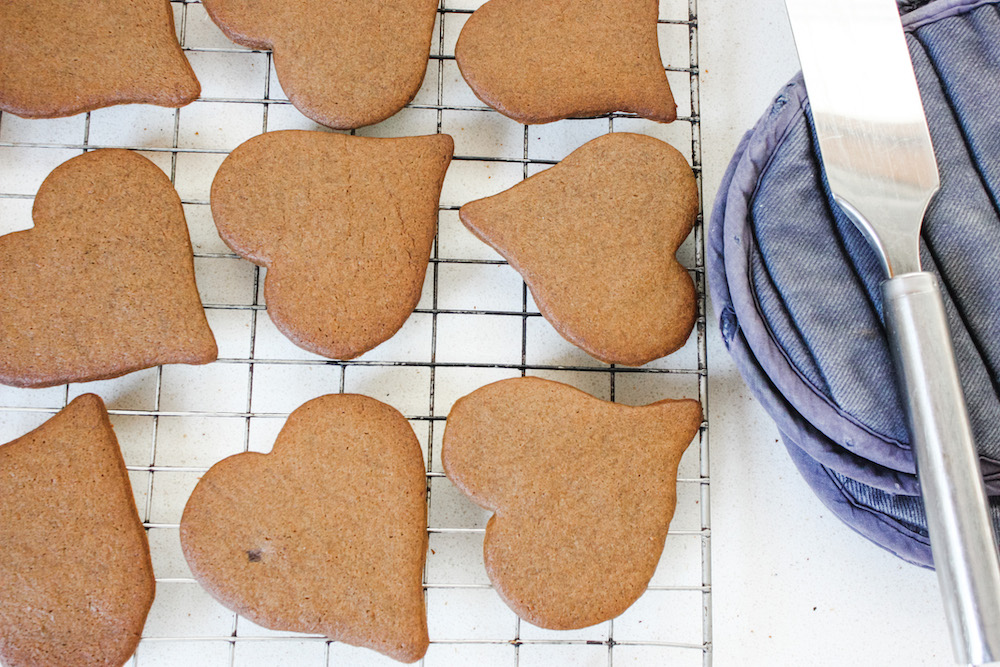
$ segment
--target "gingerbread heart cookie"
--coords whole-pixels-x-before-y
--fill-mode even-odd
[[[41,387],[116,377],[135,370],[167,363],[208,363],[218,356],[195,283],[192,249],[181,203],[168,178],[150,160],[126,150],[106,149],[83,154],[60,165],[42,183],[33,206],[34,228],[0,237],[0,383],[25,387]]]
[[[462,75],[479,99],[513,120],[527,124],[552,122],[563,118],[592,116],[618,111],[632,112],[655,121],[670,122],[676,119],[676,106],[661,61],[657,36],[658,0],[490,0],[473,14],[463,28],[455,48],[455,56]]]
[[[683,156],[665,142],[638,134],[614,133],[590,141],[553,167],[533,176],[501,194],[464,205],[459,218],[473,233],[496,249],[525,279],[543,316],[568,340],[603,362],[638,366],[673,352],[685,343],[695,323],[697,304],[693,279],[676,259],[675,253],[694,225],[698,210],[698,193],[695,178]]]
[[[668,400],[637,408],[602,401],[561,383],[528,377],[501,381],[482,388],[459,400],[448,415],[441,456],[447,477],[479,505],[494,512],[487,525],[483,550],[487,572],[497,592],[522,619],[549,629],[573,629],[593,625],[621,614],[643,593],[657,566],[675,507],[677,467],[682,454],[697,433],[703,418],[697,400]]]
[[[275,68],[280,84],[294,106],[314,121],[333,128],[350,129],[379,122],[391,116],[414,98],[424,78],[439,0],[380,0],[376,3],[351,0],[205,0],[203,4],[216,24],[235,42],[254,48],[273,49]]]
[[[309,401],[291,414],[269,454],[247,453],[232,456],[214,465],[197,484],[184,510],[180,530],[183,552],[197,580],[219,601],[255,622],[273,629],[317,633],[354,645],[365,646],[407,663],[420,659],[429,645],[421,577],[427,548],[424,464],[420,446],[407,420],[396,409],[361,395],[328,395]]]
[[[124,665],[136,648],[154,596],[154,577],[146,534],[140,521],[123,459],[102,400],[94,394],[80,396],[36,430],[0,447],[0,614],[0,663],[10,666],[101,667]]]
[[[455,144],[449,135],[385,139],[293,130],[267,133],[243,143],[223,162],[212,185],[211,208],[221,238],[238,254],[269,269],[264,283],[268,313],[278,329],[299,346],[330,358],[345,359],[356,357],[391,337],[407,319],[419,301],[436,228],[440,192]]]
[[[0,106],[0,110],[31,118],[47,118],[67,116],[115,104],[145,103],[178,108],[193,101],[200,95],[200,85],[175,36],[173,14],[169,0],[103,0],[99,2],[84,0],[20,0],[0,3]]]

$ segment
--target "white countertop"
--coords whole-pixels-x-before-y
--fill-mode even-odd
[[[709,409],[711,429],[713,614],[716,665],[952,665],[951,650],[934,572],[908,564],[847,528],[814,496],[793,465],[770,418],[748,392],[721,341],[713,312],[709,339]],[[743,133],[755,123],[779,89],[799,68],[781,0],[702,0],[699,6],[701,40],[704,183],[706,202],[712,201],[730,157]]]

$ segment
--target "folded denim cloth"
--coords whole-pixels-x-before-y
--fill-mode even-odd
[[[747,382],[777,423],[794,461],[819,496],[845,521],[867,537],[911,561],[930,565],[926,528],[905,419],[884,334],[879,286],[884,277],[874,254],[861,234],[834,204],[818,159],[809,105],[801,77],[796,77],[779,94],[768,112],[740,143],[717,197],[709,231],[708,276],[724,339]],[[942,186],[924,221],[921,249],[923,268],[939,274],[961,377],[989,494],[1000,495],[1000,176],[1000,0],[932,0],[905,14],[903,19],[941,173]],[[857,75],[878,76],[878,62]],[[1000,499],[995,500],[994,516],[1000,527]]]

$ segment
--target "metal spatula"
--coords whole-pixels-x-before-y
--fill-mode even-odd
[[[957,661],[978,664],[1000,659],[1000,564],[984,487],[959,380],[939,286],[935,276],[920,269],[919,234],[925,210],[941,185],[930,136],[895,0],[785,0],[806,84],[826,174],[833,196],[878,254],[888,278],[882,285],[885,320],[901,389],[906,399],[912,443],[928,521],[931,546]]]

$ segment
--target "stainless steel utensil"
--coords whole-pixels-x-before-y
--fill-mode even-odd
[[[885,318],[900,386],[906,400],[913,449],[926,510],[931,545],[957,662],[978,664],[1000,659],[1000,564],[985,491],[958,376],[941,294],[935,276],[920,269],[919,234],[924,214],[940,183],[930,136],[895,0],[785,0],[805,79],[827,179],[835,199],[877,252],[888,278],[882,285]]]

